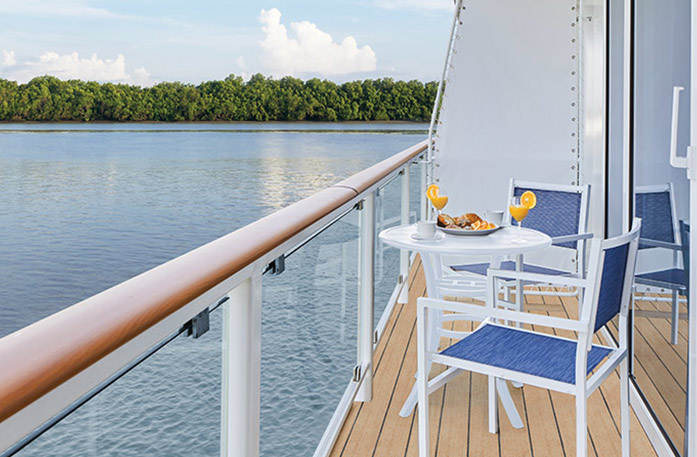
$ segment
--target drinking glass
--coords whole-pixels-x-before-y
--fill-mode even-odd
[[[509,211],[511,215],[518,223],[517,238],[511,241],[520,244],[526,243],[526,240],[522,239],[521,234],[521,224],[523,219],[527,216],[529,209],[521,203],[521,197],[519,196],[511,197],[509,207]]]
[[[441,214],[443,208],[447,205],[448,201],[448,197],[446,196],[438,196],[431,199],[431,202],[436,209],[439,215],[440,214]]]

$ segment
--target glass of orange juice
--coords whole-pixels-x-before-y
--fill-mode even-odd
[[[522,220],[526,217],[530,208],[522,203],[520,196],[511,197],[509,208],[510,215],[518,222],[517,238],[511,241],[517,243],[525,243],[528,241],[521,239],[521,224]]]
[[[436,209],[440,213],[445,206],[447,205],[448,201],[448,197],[446,196],[436,196],[431,199],[431,202]]]

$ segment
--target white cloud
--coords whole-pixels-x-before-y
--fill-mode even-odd
[[[321,30],[313,23],[306,21],[290,23],[290,27],[295,37],[290,37],[287,28],[281,22],[281,13],[278,9],[274,8],[267,11],[262,9],[259,18],[265,38],[260,42],[261,52],[260,61],[264,67],[276,76],[293,75],[304,73],[318,73],[324,75],[336,75],[349,73],[374,71],[376,67],[376,56],[373,50],[367,45],[359,48],[355,38],[351,36],[344,38],[341,43],[335,43],[331,35]]]
[[[61,55],[54,52],[46,52],[40,56],[38,61],[26,63],[29,67],[35,69],[34,74],[50,74],[58,77],[62,79],[77,79],[103,81],[122,81],[128,78],[125,67],[125,57],[120,54],[114,59],[99,59],[95,53],[88,59],[80,58],[77,52]]]
[[[377,5],[383,8],[390,9],[408,9],[417,10],[440,11],[452,12],[454,9],[454,0],[378,0]]]
[[[129,83],[141,85],[152,85],[152,81],[146,69],[141,67],[134,70],[134,77],[127,73],[126,68],[125,58],[121,53],[114,59],[99,59],[95,53],[89,58],[81,58],[77,52],[62,55],[52,51],[45,52],[35,60],[18,62],[14,56],[14,51],[3,51],[3,66],[11,68],[0,73],[0,77],[15,80],[21,83],[26,82],[37,76],[52,75],[64,80],[77,79],[88,81],[105,81]],[[12,65],[5,65],[11,61]]]
[[[2,62],[0,66],[11,67],[9,66],[14,66],[17,62],[15,56],[14,51],[7,51],[3,49],[2,54],[3,52],[3,58]]]
[[[156,82],[152,80],[150,73],[143,67],[139,67],[134,70],[134,76],[132,77],[129,76],[125,81],[129,83],[141,86],[151,86]]]

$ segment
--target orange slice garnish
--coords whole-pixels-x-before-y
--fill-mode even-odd
[[[536,196],[532,191],[525,191],[521,196],[521,205],[526,208],[529,209],[533,209],[536,205],[537,201]]]
[[[433,199],[438,197],[439,193],[439,186],[433,184],[428,187],[427,192],[427,197],[429,200],[433,200]]]

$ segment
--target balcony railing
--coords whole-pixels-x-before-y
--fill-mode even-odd
[[[427,153],[427,141],[423,141],[335,185],[238,230],[0,339],[0,457],[14,455],[178,336],[186,332],[196,337],[208,329],[212,311],[223,305],[222,329],[220,454],[224,456],[255,456],[259,454],[261,363],[261,299],[264,273],[282,273],[286,259],[350,213],[358,212],[358,323],[356,332],[357,358],[352,377],[315,453],[316,457],[328,454],[352,401],[371,401],[373,349],[381,334],[393,303],[406,288],[409,259],[406,253],[400,255],[399,279],[380,321],[375,326],[374,303],[376,232],[381,222],[407,223],[411,220],[409,171],[412,164]],[[386,217],[379,192],[401,175],[401,189],[398,210]],[[422,182],[426,172],[422,165]]]

